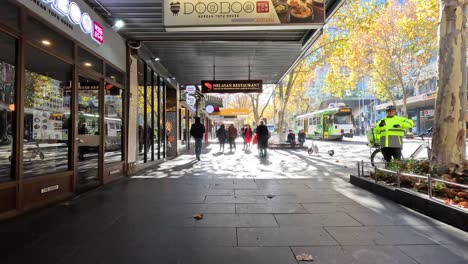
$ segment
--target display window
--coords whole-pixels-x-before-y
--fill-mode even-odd
[[[107,82],[105,86],[104,107],[104,119],[105,139],[104,137],[105,149],[104,162],[106,163],[122,161],[122,145],[123,123],[123,99],[122,101],[123,90]]]
[[[154,103],[152,95],[153,81],[153,72],[150,67],[146,67],[146,105],[146,139],[147,137],[146,144],[147,144],[146,148],[147,156],[146,161],[154,160],[154,153],[153,155],[154,147],[154,132],[155,128],[153,116],[153,107]]]
[[[117,84],[122,85],[124,84],[125,76],[126,75],[122,72],[116,69],[110,65],[108,64],[106,64],[106,72],[105,76],[112,82]]]
[[[3,8],[0,8],[0,23],[15,29],[19,29],[19,13],[18,8],[9,1],[7,0],[0,0],[0,6]]]
[[[138,71],[138,104],[137,123],[138,129],[137,127],[138,135],[137,139],[138,151],[138,163],[142,163],[146,162],[145,157],[146,156],[145,151],[145,144],[146,146],[145,135],[146,126],[145,117],[146,106],[145,89],[145,84],[146,66],[142,60],[138,60],[138,67],[137,65]]]
[[[15,57],[16,53],[16,39],[10,37],[4,34],[0,33],[0,182],[14,180],[13,173],[13,165],[14,159],[13,150],[15,135],[14,131],[15,127],[15,99],[16,83],[15,79],[16,71],[16,61]]]
[[[39,21],[34,17],[28,16],[26,20],[25,27],[25,36],[27,36],[28,42],[32,43],[43,49],[47,50],[60,57],[71,60],[73,57],[73,42],[55,31],[49,28],[44,24]]]
[[[159,125],[158,127],[160,117],[158,114],[159,109],[158,98],[158,93],[159,89],[158,80],[159,78],[157,74],[153,73],[153,82],[152,101],[154,102],[152,105],[152,120],[154,124],[154,132],[153,130],[154,136],[153,145],[154,159],[159,159],[158,156],[160,144],[159,143],[160,138],[159,135]]]
[[[24,96],[24,132],[23,155],[24,177],[28,177],[69,170],[70,168],[71,111],[70,98],[70,93],[72,81],[72,65],[62,61],[39,50],[30,46],[26,46],[25,55]]]
[[[101,120],[99,95],[101,86],[99,81],[91,78],[80,75],[78,83],[78,114],[77,118],[78,124],[77,138],[78,154],[78,174],[77,181],[79,189],[86,188],[90,186],[94,187],[100,184],[99,173],[100,147],[100,124]]]
[[[90,70],[95,72],[96,73],[102,74],[103,72],[103,64],[102,60],[92,54],[80,46],[78,49],[78,66],[86,70]]]

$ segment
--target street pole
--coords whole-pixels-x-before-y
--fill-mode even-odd
[[[358,127],[357,129],[358,133],[358,137],[361,133],[360,134],[361,130],[360,132],[361,124],[361,116],[360,118],[361,112],[361,107],[360,96],[361,96],[359,92],[358,97],[358,117],[357,115],[358,121]]]

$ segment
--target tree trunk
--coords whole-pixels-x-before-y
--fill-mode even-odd
[[[432,146],[432,165],[437,171],[459,167],[457,168],[462,169],[465,162],[466,153],[465,144],[466,131],[465,127],[466,99],[467,95],[466,66],[466,39],[464,35],[466,23],[466,18],[464,14],[464,9],[466,6],[466,0],[441,0],[439,35],[439,58],[438,62],[439,72],[439,82],[436,102],[434,128]]]
[[[406,96],[404,91],[403,93],[402,104],[401,112],[401,116],[406,117],[408,117],[407,110],[407,94]]]

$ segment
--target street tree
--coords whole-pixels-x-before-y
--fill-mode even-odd
[[[272,87],[264,87],[264,93],[260,94],[247,94],[251,101],[251,103],[253,118],[255,124],[259,124],[260,119],[264,117],[264,114],[266,109],[269,105],[270,101],[274,94],[274,88]]]
[[[466,161],[466,130],[465,119],[467,99],[467,88],[466,39],[467,15],[468,1],[464,0],[440,0],[440,23],[438,35],[439,49],[438,65],[439,69],[438,73],[439,77],[438,89],[436,101],[434,126],[432,146],[432,165],[436,170],[441,171],[448,169],[452,170],[457,169],[461,171]]]
[[[327,49],[327,59],[330,69],[325,79],[325,89],[336,96],[342,97],[344,91],[349,91],[355,89],[359,81],[366,77],[371,77],[375,87],[375,95],[381,99],[395,102],[399,96],[403,99],[402,115],[406,115],[406,102],[417,82],[422,68],[435,53],[437,45],[436,39],[437,17],[437,0],[408,0],[403,2],[395,0],[390,0],[385,4],[378,4],[376,0],[363,3],[356,0],[349,3],[334,20],[334,27],[338,29],[330,32],[328,37],[342,40]],[[344,16],[350,12],[355,14],[351,17]]]
[[[306,60],[302,60],[276,87],[275,96],[275,110],[277,114],[277,119],[278,123],[277,127],[280,138],[284,138],[283,130],[285,127],[285,122],[291,118],[292,111],[288,111],[288,107],[291,106],[290,102],[292,98],[297,97],[304,96],[305,86],[306,83],[311,74],[310,66],[310,62]]]

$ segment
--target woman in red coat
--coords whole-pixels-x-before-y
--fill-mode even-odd
[[[244,148],[242,149],[246,150],[250,149],[250,144],[252,140],[253,134],[253,132],[249,124],[248,123],[245,127],[243,136],[244,140]]]

